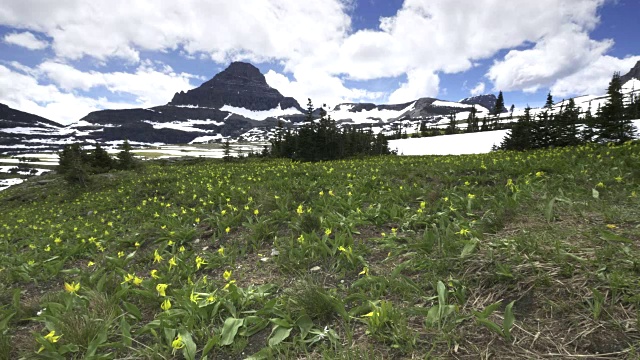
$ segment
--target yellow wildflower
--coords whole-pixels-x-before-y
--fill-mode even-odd
[[[185,347],[185,343],[183,341],[181,336],[179,334],[172,343],[172,348],[175,350],[181,349]]]
[[[200,299],[199,295],[194,293],[193,290],[190,295],[190,301],[197,304]]]
[[[70,284],[66,282],[64,284],[65,291],[71,294],[76,294],[78,290],[79,292],[80,287],[80,283],[71,282]]]
[[[162,302],[161,307],[162,310],[167,311],[172,307],[170,300],[167,298]]]
[[[227,270],[223,273],[223,277],[225,281],[228,281],[229,279],[232,275],[232,271],[231,270]]]
[[[198,271],[202,265],[206,265],[207,263],[202,257],[198,256],[197,256],[195,260],[197,269]]]
[[[157,248],[154,252],[154,258],[153,263],[159,262],[163,261],[163,257],[159,254]]]
[[[127,274],[124,276],[124,280],[121,284],[127,283],[133,280],[134,280],[135,276],[132,274]]]
[[[173,266],[177,266],[176,258],[174,257],[172,257],[169,261],[169,267],[170,271]]]

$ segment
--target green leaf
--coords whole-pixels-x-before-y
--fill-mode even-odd
[[[185,359],[190,360],[195,360],[196,353],[197,349],[195,342],[194,342],[190,333],[184,330],[180,330],[180,335],[185,346],[182,350],[183,355]]]
[[[96,351],[97,351],[99,346],[103,344],[107,341],[107,336],[106,331],[107,330],[103,329],[94,337],[88,345],[87,351],[85,355],[86,357],[95,355]]]
[[[14,312],[0,320],[0,334],[1,332],[8,328],[8,323],[12,317],[17,313]]]
[[[243,319],[227,318],[224,323],[221,335],[221,341],[220,346],[226,346],[232,344],[235,337],[239,329],[244,323]]]
[[[276,318],[272,318],[274,319],[270,319],[271,322],[277,325],[282,327],[289,328],[293,326],[290,322],[284,319]]]
[[[509,339],[510,341],[511,337],[511,333],[510,332],[515,320],[515,317],[513,313],[512,308],[515,302],[516,301],[513,301],[507,305],[505,309],[503,324],[503,330],[505,338]]]
[[[628,243],[632,243],[633,241],[632,240],[609,231],[605,230],[601,231],[601,237],[603,240],[617,242]]]
[[[545,217],[547,221],[548,222],[549,222],[553,221],[554,217],[554,206],[556,199],[557,198],[552,198],[547,205],[545,209]]]
[[[130,326],[126,320],[124,316],[122,318],[121,316],[120,327],[122,331],[123,341],[123,342],[125,346],[130,347],[132,346],[132,339],[130,330]]]
[[[487,307],[481,312],[474,311],[474,313],[477,317],[485,319],[489,317],[492,313],[500,307],[501,303],[501,301],[499,301],[492,304]]]
[[[438,301],[440,306],[442,306],[446,305],[447,301],[446,296],[447,298],[447,291],[445,286],[443,282],[442,281],[438,281],[437,285]]]
[[[464,247],[461,253],[460,258],[464,258],[474,253],[477,247],[479,242],[478,239],[473,238],[469,241]]]
[[[293,328],[287,328],[279,326],[276,325],[273,330],[270,338],[268,342],[269,346],[272,347],[277,345],[280,343],[289,336],[292,329]]]
[[[429,309],[425,321],[428,327],[434,327],[438,325],[439,323],[439,312],[440,310],[438,305],[436,305]]]
[[[303,315],[298,319],[296,323],[298,326],[300,330],[300,338],[304,340],[309,332],[313,326],[313,323],[310,317],[306,315]]]
[[[210,338],[203,349],[202,354],[203,358],[211,351],[216,344],[217,342],[217,337],[213,337],[211,338]]]
[[[500,326],[489,320],[481,318],[476,318],[476,321],[489,329],[502,336],[503,332]]]
[[[123,304],[124,307],[127,312],[132,315],[138,320],[142,320],[142,315],[138,307],[135,305],[131,303],[124,301]]]

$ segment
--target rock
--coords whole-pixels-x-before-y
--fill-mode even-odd
[[[640,61],[638,61],[634,67],[630,69],[630,70],[627,74],[623,75],[620,78],[622,86],[623,85],[630,80],[634,78],[640,80]]]
[[[285,97],[276,90],[268,85],[264,76],[259,69],[249,63],[239,62],[232,62],[228,68],[214,76],[211,80],[204,83],[199,87],[185,92],[176,93],[168,105],[189,105],[219,109],[226,105],[257,111],[274,109],[279,106],[282,110],[292,106],[303,111],[295,99]]]
[[[475,96],[461,100],[460,103],[470,105],[479,105],[491,111],[492,111],[495,106],[497,99],[496,95],[490,94],[481,95]],[[508,110],[503,108],[502,112],[506,112]]]

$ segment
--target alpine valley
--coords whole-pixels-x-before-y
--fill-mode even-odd
[[[167,104],[154,107],[118,110],[104,110],[92,112],[70,125],[63,126],[47,119],[0,104],[0,154],[10,155],[36,151],[42,152],[59,150],[63,145],[77,142],[116,145],[127,139],[136,146],[171,144],[194,144],[221,141],[226,139],[252,142],[267,141],[272,138],[279,123],[286,127],[294,127],[303,123],[307,115],[305,110],[294,98],[287,97],[268,85],[263,74],[253,65],[241,62],[232,62],[229,67],[198,87],[188,91],[176,93]],[[344,103],[325,110],[339,126],[352,126],[390,134],[400,130],[408,133],[415,132],[422,126],[446,126],[452,119],[462,124],[473,110],[479,119],[491,114],[496,102],[496,95],[490,94],[468,98],[457,102],[430,98],[422,98],[402,104],[377,105],[372,103]],[[640,61],[633,69],[621,77],[623,81],[623,93],[627,95],[640,92]],[[606,102],[606,96],[586,95],[575,98],[576,105],[584,111],[589,107],[595,109]],[[503,108],[499,121],[513,121],[523,110],[511,112]],[[553,108],[558,110],[565,102],[557,102]],[[319,109],[314,109],[314,117],[319,117]],[[533,109],[531,114],[535,114],[541,109]]]

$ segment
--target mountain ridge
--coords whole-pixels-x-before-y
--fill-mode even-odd
[[[264,76],[256,67],[248,63],[233,62],[224,70],[198,87],[185,92],[179,92],[166,104],[144,109],[140,108],[114,110],[108,109],[91,112],[76,122],[65,127],[50,120],[10,108],[0,103],[0,153],[8,151],[14,145],[24,148],[31,146],[50,148],[74,141],[105,142],[128,140],[146,144],[164,143],[168,144],[219,141],[229,138],[251,141],[264,141],[273,136],[275,128],[281,123],[286,127],[296,127],[305,120],[306,114],[295,99],[287,97],[268,85]],[[470,97],[457,102],[425,97],[400,104],[342,103],[325,110],[339,126],[372,127],[388,132],[401,126],[441,126],[448,123],[453,116],[457,121],[465,120],[474,108],[478,118],[490,115],[496,101],[494,93]],[[640,62],[620,79],[630,78],[628,87],[640,89],[636,82],[640,83]],[[607,96],[583,96],[575,98],[582,108],[593,102],[602,102]],[[319,112],[317,108],[312,115],[317,119]],[[17,122],[11,118],[26,119]]]

